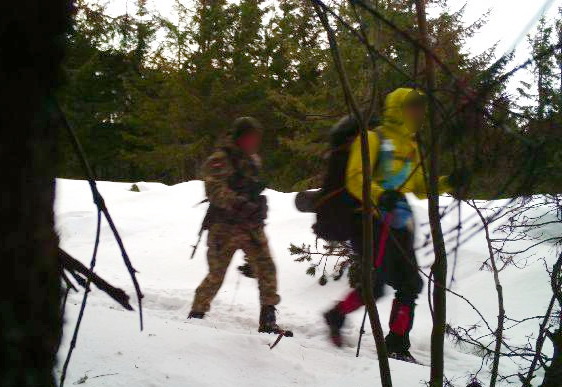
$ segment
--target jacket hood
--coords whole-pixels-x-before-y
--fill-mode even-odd
[[[388,94],[385,100],[385,103],[383,115],[383,126],[390,130],[396,130],[403,134],[413,135],[418,130],[412,122],[408,122],[404,116],[404,105],[406,101],[412,98],[419,98],[424,96],[424,93],[418,90],[411,88],[399,88]]]

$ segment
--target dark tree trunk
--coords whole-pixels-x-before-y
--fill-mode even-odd
[[[552,361],[550,365],[546,368],[545,377],[541,386],[542,387],[559,387],[561,383],[562,379],[562,328],[553,333],[550,337],[554,347],[554,352]]]
[[[3,103],[0,117],[0,164],[2,168],[2,187],[0,191],[0,255],[3,277],[2,284],[4,289],[0,309],[0,347],[2,362],[0,373],[0,386],[55,386],[52,373],[61,333],[59,266],[57,256],[58,239],[53,229],[53,208],[56,155],[55,146],[56,133],[48,109],[48,97],[57,83],[64,45],[69,23],[70,2],[61,0],[21,0],[16,2],[4,1],[0,7],[0,99]]]
[[[545,377],[541,386],[542,387],[551,387],[560,386],[562,379],[562,315],[558,314],[558,329],[553,332],[546,331],[546,334],[552,343],[554,350],[551,363],[545,370]],[[550,274],[551,278],[551,286],[553,293],[553,298],[555,298],[560,309],[562,309],[562,252],[558,258],[557,262],[553,266],[552,270]]]
[[[429,156],[428,212],[435,255],[435,261],[432,268],[434,282],[433,295],[434,312],[433,317],[433,328],[431,338],[431,364],[430,387],[443,387],[444,379],[444,340],[446,325],[446,291],[447,261],[446,250],[440,220],[438,186],[438,179],[440,152],[435,103],[433,99],[429,97],[429,104],[428,108],[430,137]],[[425,4],[424,0],[415,0],[421,42],[426,48],[430,49],[429,33],[427,24]],[[427,51],[425,55],[425,72],[427,93],[433,93],[435,89],[435,76],[434,59]]]

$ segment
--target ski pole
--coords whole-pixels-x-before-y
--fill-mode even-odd
[[[366,320],[367,314],[367,310],[365,307],[365,310],[360,331],[358,342],[357,346],[356,357],[359,357],[361,345],[362,337],[365,332],[364,328]]]
[[[383,222],[378,249],[377,255],[375,259],[374,265],[375,269],[382,265],[383,258],[386,251],[386,244],[389,236],[389,232],[390,224],[392,220],[392,213],[387,213],[384,217]],[[356,357],[359,357],[360,349],[361,345],[362,337],[365,332],[364,328],[366,320],[367,314],[367,308],[365,308],[364,316],[361,327],[357,346]]]

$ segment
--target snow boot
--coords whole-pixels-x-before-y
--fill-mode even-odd
[[[293,333],[290,331],[282,329],[277,325],[276,320],[276,309],[274,305],[265,305],[261,307],[258,332],[263,333],[273,333],[281,335],[288,337],[292,337]]]
[[[193,319],[191,318],[198,319],[203,319],[206,313],[202,312],[191,311],[188,316],[188,319]]]
[[[409,351],[404,351],[400,353],[395,352],[389,353],[388,352],[388,357],[395,360],[402,361],[414,364],[419,364],[415,358],[413,357]]]
[[[408,335],[399,336],[395,333],[391,332],[386,336],[385,340],[388,352],[388,357],[397,360],[404,361],[417,364],[416,360],[409,351],[410,344]]]
[[[336,347],[341,348],[343,344],[341,333],[341,328],[343,327],[345,319],[345,315],[339,310],[338,305],[324,314],[324,317],[330,331],[330,340]]]

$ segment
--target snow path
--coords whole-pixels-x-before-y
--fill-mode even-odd
[[[117,225],[135,267],[144,294],[145,330],[139,333],[138,313],[125,311],[97,289],[92,290],[67,379],[68,386],[86,376],[85,386],[257,386],[263,387],[302,386],[377,386],[379,378],[373,339],[369,332],[365,335],[360,359],[355,358],[355,346],[363,313],[358,311],[349,317],[345,328],[347,343],[343,349],[337,350],[328,343],[322,313],[347,292],[347,280],[331,281],[323,287],[306,273],[307,263],[296,263],[288,251],[289,244],[315,243],[310,228],[314,217],[296,212],[293,203],[294,195],[267,190],[271,211],[267,229],[271,249],[278,268],[281,301],[278,317],[279,323],[295,332],[295,338],[284,338],[273,351],[267,347],[276,337],[257,333],[259,307],[256,281],[240,276],[235,267],[242,263],[242,253],[237,253],[211,311],[205,321],[186,320],[197,285],[207,273],[204,239],[194,260],[188,259],[207,205],[193,206],[204,198],[202,183],[196,181],[171,186],[154,183],[137,183],[142,192],[131,192],[129,183],[98,182],[98,186]],[[56,221],[62,248],[88,265],[93,248],[96,214],[87,182],[58,179],[55,209]],[[496,298],[491,273],[478,270],[488,254],[483,235],[478,235],[460,249],[455,290],[468,297],[495,328]],[[509,269],[500,274],[506,294],[506,309],[512,318],[542,314],[548,301],[548,287],[542,263],[530,260],[525,270]],[[113,284],[126,290],[137,308],[132,285],[108,226],[103,222],[100,248],[96,272]],[[431,332],[431,319],[425,289],[418,302],[412,340],[412,353],[422,364],[429,364],[429,344]],[[446,341],[446,376],[464,386],[469,374],[480,368],[481,358]],[[429,367],[391,361],[394,385],[399,387],[420,386],[429,378]],[[478,323],[478,317],[463,301],[448,297],[448,321],[453,325]],[[70,293],[67,307],[65,334],[59,355],[60,363],[64,360],[82,295]],[[393,294],[390,290],[378,304],[385,331]],[[411,199],[419,224],[427,222],[425,201]],[[509,331],[510,337],[523,337],[537,326],[531,321]],[[418,258],[422,266],[429,265],[434,257],[419,251]],[[442,220],[446,230],[455,225],[456,212]],[[515,372],[516,368],[510,361],[502,362],[504,374]],[[419,226],[418,244],[427,226]],[[548,247],[542,247],[541,255],[553,255]],[[472,209],[463,207],[463,216],[470,216]],[[445,206],[451,198],[443,198]]]

